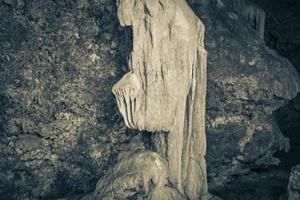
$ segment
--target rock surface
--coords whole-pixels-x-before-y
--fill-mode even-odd
[[[287,200],[296,200],[300,199],[300,165],[296,166],[291,169],[290,179],[289,177],[289,182],[287,190]]]
[[[118,14],[120,22],[123,26],[132,26],[133,32],[133,49],[130,57],[129,66],[130,71],[113,87],[113,91],[117,98],[118,106],[127,126],[134,129],[156,132],[166,131],[166,134],[158,133],[154,134],[153,142],[157,152],[168,162],[168,168],[167,172],[170,186],[174,187],[188,199],[195,200],[200,198],[200,196],[207,193],[206,165],[204,157],[206,149],[205,126],[206,71],[206,52],[204,48],[204,26],[187,4],[185,0],[160,0],[156,1],[148,0],[127,0],[118,2]],[[156,197],[166,199],[162,197]]]
[[[119,155],[117,164],[109,170],[107,174],[103,177],[98,182],[92,199],[106,200],[107,199],[141,199],[153,200],[160,199],[169,199],[182,200],[186,199],[177,190],[170,187],[166,187],[168,180],[168,169],[166,160],[162,158],[157,153],[145,150],[140,138],[136,136]]]
[[[264,1],[254,1],[258,4],[265,10],[267,19],[265,37],[266,35],[266,44],[277,51],[282,55],[288,58],[298,71],[298,74],[300,71],[300,33],[299,25],[300,23],[300,15],[299,11],[300,7],[300,2],[295,0],[279,1],[274,2],[272,1],[266,0]],[[299,156],[300,152],[300,93],[298,96],[276,112],[276,118],[282,131],[289,139],[291,148],[288,153],[280,153],[278,156],[282,162],[281,166],[289,172],[291,167],[300,164]]]
[[[226,184],[219,185],[216,187],[210,187],[210,191],[218,195],[222,196],[223,199],[228,200],[275,200],[279,200],[282,195],[286,190],[286,187],[288,183],[288,179],[289,173],[281,170],[275,169],[267,169],[254,171],[246,175],[240,176],[236,176]]]
[[[0,116],[0,199],[55,199],[71,195],[85,193],[93,190],[99,178],[105,174],[110,165],[114,164],[122,143],[128,142],[131,137],[120,119],[111,89],[122,73],[120,66],[126,63],[126,48],[131,46],[125,42],[127,37],[124,30],[119,30],[115,6],[112,6],[111,1],[88,1],[84,0],[76,1],[52,1],[47,0],[19,1],[0,1]]]
[[[61,1],[39,0],[27,1],[1,0],[0,5],[0,78],[0,197],[6,199],[78,199],[84,194],[94,191],[97,182],[117,160],[117,155],[123,148],[123,143],[127,143],[135,134],[126,130],[111,91],[112,87],[127,70],[126,65],[132,42],[130,30],[119,27],[115,2],[111,0],[93,0]],[[245,21],[232,8],[229,1],[221,1],[217,4],[214,0],[192,6],[206,27],[205,46],[208,52],[208,73],[207,116],[206,120],[208,149],[206,157],[208,162],[209,182],[211,188],[219,186],[216,182],[221,181],[227,186],[235,187],[244,183],[230,185],[236,177],[243,178],[243,173],[250,173],[252,169],[263,168],[279,161],[271,155],[279,150],[288,148],[287,139],[282,136],[273,117],[272,113],[295,96],[299,89],[299,79],[295,70],[288,61],[266,47],[262,40],[258,39],[256,32],[246,25]],[[293,33],[288,27],[283,28],[275,23],[274,27]],[[286,41],[280,33],[278,42]],[[272,182],[273,178],[267,178],[265,183]],[[297,44],[297,33],[292,41]],[[289,48],[288,53],[297,51],[293,48]],[[248,191],[246,186],[242,191],[245,195]],[[220,190],[220,197],[227,196]]]
[[[266,44],[277,51],[282,55],[290,60],[300,73],[300,31],[299,27],[300,21],[300,11],[299,13],[300,5],[300,1],[296,0],[275,1],[269,0],[251,0],[264,9],[266,15],[265,38]]]
[[[250,1],[246,0],[233,0],[232,3],[235,12],[236,12],[245,18],[248,22],[252,28],[256,30],[258,34],[261,39],[264,39],[265,23],[265,17],[266,19],[265,13],[259,6],[255,4]]]
[[[192,6],[197,14],[202,20],[206,28],[205,44],[206,48],[209,53],[208,60],[207,116],[206,121],[208,147],[207,151],[208,171],[211,185],[222,183],[235,174],[239,175],[249,173],[251,169],[270,166],[279,163],[279,160],[272,155],[277,151],[287,151],[289,147],[288,139],[283,136],[273,116],[274,111],[284,105],[289,100],[294,98],[300,90],[299,77],[295,69],[287,59],[281,57],[274,51],[265,46],[264,42],[258,38],[256,33],[249,27],[245,26],[242,18],[233,11],[232,4],[228,1],[211,1],[208,3],[197,3]]]
[[[153,195],[157,195],[157,197],[162,198],[165,192],[162,191],[167,183],[167,165],[166,161],[157,154],[153,152],[147,151],[138,151],[130,153],[122,158],[105,176],[101,178],[96,187],[95,198],[101,200],[112,199],[127,199],[132,197],[142,192],[149,197],[146,199],[158,199],[153,197]],[[150,190],[152,194],[148,194]],[[152,183],[152,189],[150,187]],[[167,199],[172,199],[170,198],[164,198]]]

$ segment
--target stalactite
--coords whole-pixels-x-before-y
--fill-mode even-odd
[[[247,0],[227,0],[228,5],[236,12],[247,20],[251,27],[257,32],[258,36],[262,39],[264,39],[265,21],[266,15],[265,17],[265,12],[257,5]],[[224,3],[227,1],[219,0],[215,0],[217,1],[211,0],[187,0],[193,5],[198,5],[205,6],[209,4],[209,3],[213,3],[217,4],[218,7],[222,7],[226,5]]]
[[[123,0],[118,3],[118,16],[122,26],[133,26],[133,48],[129,63],[130,71],[112,88],[117,100],[118,106],[126,124],[130,128],[154,132],[159,131],[167,131],[165,135],[153,133],[153,142],[157,152],[168,161],[168,175],[169,185],[175,188],[188,199],[195,200],[207,192],[205,154],[206,145],[205,130],[205,107],[206,85],[206,52],[204,48],[204,26],[188,5],[185,0]]]
[[[257,31],[260,38],[263,39],[264,39],[265,19],[265,12],[259,7],[257,5],[246,0],[233,0],[233,7],[236,12],[245,17],[248,22],[250,23],[251,27]]]

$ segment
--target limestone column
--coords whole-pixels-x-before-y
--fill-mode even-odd
[[[183,194],[188,199],[195,200],[207,192],[207,188],[205,154],[206,148],[205,125],[206,70],[206,52],[204,48],[204,26],[188,5],[185,0],[118,0],[118,16],[122,26],[131,26],[133,30],[133,48],[129,62],[129,71],[119,82],[114,85],[113,90],[117,100],[118,106],[126,124],[130,128],[153,132],[153,142],[157,152],[167,160],[168,168],[169,186],[173,187]],[[167,134],[161,134],[163,130]]]

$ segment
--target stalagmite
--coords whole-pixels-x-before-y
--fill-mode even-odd
[[[233,0],[233,7],[236,12],[243,16],[247,19],[251,26],[251,27],[257,31],[260,38],[263,39],[264,39],[265,19],[265,13],[260,7],[253,3],[246,0]]]
[[[185,196],[168,184],[168,172],[167,161],[158,154],[154,152],[146,150],[141,139],[140,134],[132,139],[118,156],[116,165],[109,169],[105,176],[100,179],[97,184],[94,193],[82,199],[83,200],[113,200],[118,199],[123,200],[128,199],[161,200],[185,200]]]
[[[206,67],[206,52],[204,48],[204,26],[190,8],[185,0],[120,0],[118,4],[118,16],[122,26],[132,26],[133,32],[133,48],[129,62],[129,72],[112,88],[117,100],[118,106],[126,124],[130,128],[153,132],[153,143],[159,155],[167,160],[168,168],[168,185],[176,189],[187,199],[196,200],[207,192],[205,153],[206,149],[205,126]],[[166,134],[158,133],[162,131],[167,132]]]
[[[154,152],[144,151],[138,152],[132,152],[125,156],[110,170],[108,174],[104,177],[97,183],[95,195],[95,199],[103,200],[126,199],[140,192],[141,193],[148,194],[152,183],[154,187],[157,194],[160,191],[166,192],[167,190],[164,191],[164,187],[167,181],[167,173],[166,164],[164,160],[158,155]],[[148,199],[156,200],[152,198]]]

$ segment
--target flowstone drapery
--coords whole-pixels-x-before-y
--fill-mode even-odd
[[[133,27],[133,49],[130,56],[129,67],[130,71],[112,88],[116,97],[119,109],[128,127],[135,129],[153,132],[152,140],[156,151],[160,157],[167,160],[167,173],[163,176],[168,180],[165,184],[175,189],[187,199],[195,200],[207,192],[205,153],[206,149],[205,126],[206,67],[206,52],[204,48],[204,26],[188,5],[185,0],[120,0],[118,4],[118,15],[121,25]]]

